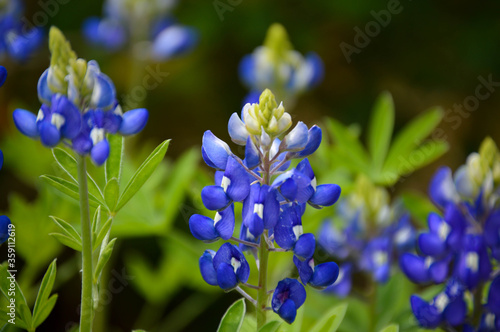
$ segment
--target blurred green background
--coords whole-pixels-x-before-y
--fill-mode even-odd
[[[460,118],[453,112],[454,104],[462,105],[466,97],[475,95],[480,76],[500,83],[500,1],[484,1],[479,4],[469,1],[401,1],[402,12],[392,16],[390,22],[348,63],[339,46],[342,42],[354,45],[355,27],[364,30],[367,23],[374,20],[373,12],[387,9],[388,1],[351,1],[243,0],[220,18],[212,0],[181,0],[173,13],[180,23],[199,29],[200,42],[197,48],[188,56],[160,64],[160,70],[170,74],[139,104],[150,110],[150,120],[144,132],[138,137],[128,141],[129,157],[143,145],[154,147],[164,139],[173,138],[167,155],[174,160],[190,148],[200,146],[203,132],[209,129],[222,139],[228,141],[227,122],[232,112],[239,112],[246,89],[239,81],[237,69],[240,59],[261,44],[270,24],[278,22],[284,25],[296,50],[302,53],[316,51],[325,62],[325,78],[319,87],[301,97],[291,113],[295,122],[299,119],[310,125],[320,121],[325,116],[333,117],[346,124],[358,123],[365,129],[375,97],[385,89],[392,93],[396,107],[396,130],[418,114],[432,106],[441,106],[447,114],[439,127],[444,131],[451,148],[445,156],[430,166],[413,174],[396,185],[396,190],[411,188],[425,192],[431,175],[439,165],[446,164],[454,169],[463,162],[468,153],[475,150],[485,136],[490,135],[496,142],[500,142],[499,120],[500,100],[500,86],[473,111]],[[102,70],[114,80],[120,100],[134,87],[130,71],[135,61],[126,50],[115,54],[94,48],[83,40],[80,28],[85,18],[92,15],[102,16],[102,1],[90,0],[85,1],[69,0],[64,5],[52,0],[59,5],[46,26],[56,25],[65,33],[79,57],[98,60]],[[24,65],[5,60],[2,64],[10,71],[7,83],[0,90],[0,149],[4,148],[15,135],[11,115],[15,108],[20,107],[36,111],[40,106],[36,92],[37,79],[49,64],[49,54],[46,44]],[[50,164],[50,151],[45,150],[35,153],[17,149],[25,162],[40,166],[40,173],[31,164],[31,178],[6,157],[6,166],[0,173],[0,210],[8,211],[13,203],[12,195],[20,196],[29,203],[37,198],[36,177],[48,171],[42,167]],[[79,279],[74,276],[59,289],[60,299],[54,312],[39,331],[63,331],[68,317],[78,321],[76,308],[79,300]],[[112,324],[124,330],[131,328],[140,311],[148,305],[131,287],[125,287],[124,291],[113,297],[110,314]],[[171,240],[150,236],[123,241],[116,253],[115,267],[119,272],[124,264],[122,257],[133,249],[148,259],[148,264],[154,265],[161,261],[160,248]],[[204,324],[209,331],[215,329],[224,311],[238,296],[232,295],[215,297],[203,314],[188,324],[185,330],[195,330],[196,324]],[[160,316],[178,315],[179,304],[197,293],[187,287],[174,290],[171,301],[159,310]],[[190,236],[185,217],[195,211],[185,211],[175,219],[175,227],[182,235]],[[28,1],[26,17],[31,22],[36,13],[43,11],[38,2]],[[73,254],[69,249],[57,255],[62,262]],[[147,63],[135,64],[144,76]],[[145,157],[144,153],[131,163],[138,166]],[[39,143],[32,148],[43,150]],[[189,184],[189,191],[197,188]],[[48,160],[37,160],[44,155]]]

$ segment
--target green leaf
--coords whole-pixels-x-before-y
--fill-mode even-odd
[[[54,259],[48,268],[42,280],[35,303],[33,311],[33,321],[34,327],[39,326],[48,315],[43,318],[42,311],[43,307],[46,306],[53,287],[56,275],[56,260]],[[54,305],[57,298],[54,299]],[[49,314],[52,309],[50,307]]]
[[[108,134],[107,138],[110,146],[110,153],[105,163],[105,177],[107,183],[111,178],[116,178],[119,182],[121,177],[122,163],[124,151],[124,137],[118,134]]]
[[[259,329],[259,332],[277,332],[279,328],[282,324],[282,322],[276,321],[272,321],[267,323]]]
[[[70,224],[63,220],[59,218],[53,216],[49,216],[64,233],[67,236],[72,238],[81,244],[81,237],[77,230]]]
[[[327,126],[332,137],[335,146],[340,152],[342,157],[360,172],[367,173],[370,171],[369,158],[366,151],[356,135],[350,130],[338,121],[331,118],[327,118]]]
[[[226,312],[221,320],[220,324],[217,331],[220,332],[235,332],[239,331],[242,325],[245,316],[246,308],[245,300],[243,299],[238,300],[231,305]]]
[[[124,190],[119,199],[115,210],[116,212],[120,210],[137,192],[143,185],[151,175],[164,157],[168,148],[170,140],[166,140],[157,147],[149,156],[143,163],[136,172],[131,179]]]
[[[53,187],[57,189],[61,192],[78,201],[79,199],[79,193],[78,186],[75,184],[61,178],[49,175],[42,175],[40,178]],[[89,205],[96,208],[100,205],[105,205],[104,203],[99,201],[96,197],[89,193]]]
[[[107,206],[109,210],[109,211],[114,212],[114,209],[118,200],[119,194],[119,184],[117,178],[111,178],[107,183],[105,188],[104,190],[104,194]]]
[[[347,304],[343,304],[333,308],[325,313],[319,321],[315,324],[313,328],[308,331],[312,332],[336,332],[341,323],[345,315],[347,308]]]
[[[389,92],[383,92],[376,100],[368,130],[368,140],[367,145],[373,160],[373,165],[376,170],[381,169],[383,165],[390,144],[394,123],[394,105],[392,97]]]
[[[17,315],[16,316],[16,326],[24,328],[31,326],[32,319],[30,311],[26,304],[26,300],[23,293],[15,279],[15,275],[13,276],[9,273],[8,268],[7,262],[0,265],[0,290],[4,297],[9,301],[13,297],[15,301]],[[15,289],[10,289],[11,281],[12,280],[14,281]]]
[[[92,223],[92,233],[93,239],[95,239],[97,235],[97,233],[100,228],[101,212],[101,206],[98,206],[94,214],[94,215]]]
[[[78,178],[77,162],[73,156],[72,156],[66,151],[60,148],[52,148],[53,155],[56,161],[63,171],[65,171],[74,182],[74,183],[78,185],[77,177]],[[97,198],[102,202],[104,198],[102,193],[94,179],[87,173],[88,181],[88,189],[90,194]]]
[[[109,218],[102,226],[99,231],[97,235],[93,241],[94,241],[93,246],[93,250],[96,250],[101,244],[105,237],[108,233],[111,228],[113,219],[111,218]]]
[[[420,193],[411,191],[413,192],[404,192],[401,196],[403,203],[405,207],[410,213],[418,222],[421,228],[426,228],[428,215],[432,212],[437,212],[436,208],[431,202],[428,197]]]
[[[53,237],[59,241],[62,244],[77,251],[82,251],[82,244],[73,238],[60,233],[49,233],[49,235]]]
[[[432,108],[413,120],[401,131],[398,134],[394,140],[387,157],[384,165],[384,169],[393,169],[397,167],[400,158],[405,158],[417,147],[418,147],[425,138],[430,135],[443,118],[443,111],[439,108]]]
[[[96,266],[94,274],[94,280],[96,284],[105,265],[108,261],[111,256],[115,242],[116,242],[116,238],[115,238],[110,241],[102,251],[100,254],[97,265]]]
[[[38,312],[34,318],[33,324],[33,328],[36,328],[45,321],[52,311],[56,303],[58,298],[58,294],[54,294],[48,299]]]
[[[399,332],[399,325],[395,324],[392,324],[386,327],[379,331],[382,332]]]

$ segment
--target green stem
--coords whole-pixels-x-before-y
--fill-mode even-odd
[[[268,233],[266,229],[260,238],[259,259],[259,282],[258,286],[260,287],[257,294],[257,306],[256,310],[257,320],[257,331],[266,324],[266,309],[269,296],[267,292],[267,272],[268,264],[269,248],[267,242],[265,239]],[[263,183],[269,185],[271,176],[270,171],[270,167],[269,154],[270,153],[266,152],[264,157],[263,170]]]
[[[479,325],[481,318],[483,307],[482,301],[484,284],[483,282],[480,282],[475,291],[474,290],[473,301],[473,316],[472,318],[473,322],[473,326],[479,326]]]
[[[92,330],[93,311],[92,290],[93,260],[92,253],[92,241],[90,215],[89,207],[87,178],[86,163],[84,157],[77,155],[80,206],[80,210],[82,234],[82,294],[81,301],[80,324],[80,332],[91,332]]]

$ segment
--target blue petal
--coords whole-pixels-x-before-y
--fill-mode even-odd
[[[500,275],[499,275],[495,277],[490,286],[490,290],[489,290],[487,303],[488,309],[492,312],[497,315],[500,315]]]
[[[168,27],[158,34],[153,43],[152,50],[152,55],[154,59],[164,61],[174,56],[188,53],[194,48],[197,43],[198,38],[198,34],[195,29],[178,25]]]
[[[242,222],[240,233],[240,239],[245,241],[250,242],[257,244],[261,243],[260,242],[260,238],[255,238],[250,233],[250,237],[249,235],[248,228]],[[240,243],[238,248],[242,251],[247,251],[251,250],[252,251],[256,251],[256,248],[251,246],[243,245],[245,244]]]
[[[55,94],[52,99],[52,105],[51,107],[54,113],[60,113],[64,117],[65,121],[60,130],[62,136],[69,139],[72,139],[79,135],[80,133],[82,122],[82,118],[81,114],[76,106],[64,96],[59,94]]]
[[[448,276],[448,271],[449,259],[445,258],[447,259],[440,260],[432,263],[429,268],[429,275],[433,282],[437,284],[444,282]]]
[[[0,66],[0,87],[3,86],[6,80],[7,76],[7,70],[4,68],[6,67]]]
[[[338,296],[343,298],[349,295],[352,285],[351,275],[352,269],[352,264],[348,263],[344,263],[339,269],[339,275],[336,281],[330,286],[325,289],[325,292],[332,292]]]
[[[412,310],[416,318],[419,323],[419,325],[425,328],[432,328],[432,329],[437,327],[441,324],[442,318],[436,307],[430,305],[426,302],[417,296],[413,295],[410,300]]]
[[[311,233],[307,233],[301,235],[295,244],[294,248],[293,250],[295,255],[301,260],[306,260],[310,259],[314,255],[316,242],[315,244],[315,238],[313,234]]]
[[[236,202],[240,202],[244,200],[248,195],[250,191],[250,185],[246,171],[233,157],[229,156],[227,161],[226,170],[224,176],[230,180],[230,182],[227,188],[226,192],[229,198]]]
[[[95,165],[100,166],[106,161],[109,156],[110,150],[109,142],[105,139],[95,144],[91,150],[91,159],[94,163]]]
[[[93,44],[99,45],[100,43],[99,26],[100,22],[100,18],[98,17],[93,16],[86,19],[84,21],[82,28],[83,34],[86,39]]]
[[[217,269],[219,265],[223,263],[227,263],[229,264],[231,263],[231,259],[234,257],[233,252],[235,246],[229,243],[224,243],[219,249],[214,257],[214,267]]]
[[[313,275],[309,283],[312,286],[319,289],[323,289],[333,284],[337,280],[339,273],[339,268],[337,264],[333,262],[323,263],[315,266]]]
[[[300,162],[298,163],[296,168],[297,170],[298,171],[304,174],[311,180],[313,180],[315,177],[313,170],[308,159],[306,158]]]
[[[212,242],[218,239],[218,235],[216,231],[214,226],[214,222],[212,219],[202,215],[195,214],[190,217],[189,222],[190,231],[196,239],[208,242]]]
[[[429,282],[429,276],[427,268],[425,264],[425,260],[421,257],[408,253],[404,253],[400,258],[400,265],[401,269],[406,275],[410,280],[416,283],[425,283]]]
[[[317,206],[330,206],[334,204],[339,199],[341,192],[341,187],[336,184],[325,184],[317,186],[316,191],[312,197],[310,198],[309,202]]]
[[[314,153],[319,147],[321,143],[322,139],[322,132],[321,128],[315,125],[309,129],[308,134],[308,140],[306,145],[304,149],[303,150],[298,152],[298,157],[305,157]]]
[[[38,130],[40,135],[40,139],[43,145],[47,146],[48,147],[52,147],[56,146],[59,142],[61,138],[61,136],[59,130],[53,125],[49,122],[47,121],[43,121],[38,124]]]
[[[252,213],[250,217],[246,219],[245,227],[246,226],[247,226],[250,233],[256,238],[260,237],[264,230],[264,225],[263,221],[256,213]]]
[[[114,84],[108,76],[102,73],[96,73],[95,76],[94,84],[90,102],[92,108],[108,109],[115,105],[116,98],[116,92]]]
[[[429,188],[429,195],[435,204],[443,208],[449,204],[454,202],[458,200],[458,195],[452,178],[452,174],[450,168],[446,167],[440,167],[436,172],[434,176],[431,181]]]
[[[445,249],[446,249],[446,245],[437,234],[431,233],[423,233],[418,238],[418,244],[421,251],[426,255],[435,256],[439,256],[444,253]]]
[[[290,201],[295,201],[298,191],[298,187],[296,183],[292,178],[289,178],[282,183],[279,189],[281,194],[281,195]]]
[[[100,21],[98,28],[98,34],[99,44],[107,49],[112,50],[117,50],[123,47],[127,40],[127,33],[124,27],[118,21],[111,19],[104,19]]]
[[[37,120],[36,116],[32,113],[26,110],[20,109],[16,109],[13,113],[13,119],[16,126],[19,131],[26,136],[34,138],[39,136],[39,133],[37,125]]]
[[[218,285],[217,278],[217,273],[213,265],[213,258],[215,254],[215,252],[211,250],[206,250],[202,256],[200,257],[199,262],[200,271],[202,276],[205,281],[206,282],[211,285],[216,286]]]
[[[236,112],[232,114],[228,123],[228,131],[231,138],[233,142],[237,144],[242,145],[248,144],[247,139],[249,138],[249,134],[244,123],[242,121]]]
[[[291,324],[293,323],[296,317],[297,311],[297,309],[294,301],[287,299],[281,306],[277,312],[280,317],[288,323]]]
[[[225,290],[230,290],[234,288],[238,285],[238,280],[235,273],[233,268],[230,264],[226,263],[221,263],[217,268],[217,280],[219,287]]]
[[[218,212],[218,216],[216,213],[216,218],[214,221],[215,229],[220,237],[225,240],[230,239],[233,235],[235,224],[234,209],[234,205],[232,205],[222,211]],[[219,220],[216,219],[220,218]]]
[[[287,209],[281,213],[280,218],[276,225],[274,229],[274,235],[276,243],[282,248],[287,249],[292,249],[297,241],[297,238],[293,230],[294,226],[300,226],[300,218],[295,210],[296,209]]]
[[[89,136],[90,135],[86,133],[82,133],[72,140],[72,147],[74,151],[81,155],[85,155],[89,153],[93,147],[93,143]]]
[[[2,150],[0,150],[0,170],[2,169],[4,160],[4,156]]]
[[[308,141],[308,130],[307,126],[303,122],[299,121],[294,129],[289,133],[285,137],[282,144],[284,145],[286,151],[299,151],[305,148]]]
[[[122,135],[131,135],[136,134],[143,130],[148,120],[149,114],[147,110],[143,108],[139,109],[135,109],[127,112],[123,114],[123,118],[120,126],[119,131]]]
[[[463,324],[465,320],[467,312],[466,302],[461,298],[460,298],[448,304],[444,310],[443,315],[445,320],[452,326],[457,326]]]
[[[255,75],[255,63],[252,55],[251,54],[243,57],[239,65],[238,69],[240,78],[246,85],[250,87],[254,87],[255,85],[256,80]],[[253,101],[253,103],[258,103],[260,93],[257,94],[259,94],[256,99],[258,101]]]
[[[249,103],[251,104],[258,103],[259,103],[259,98],[261,94],[261,92],[259,91],[250,91],[245,97],[242,104],[245,105]]]
[[[116,105],[115,110],[105,112],[103,127],[106,131],[108,133],[112,134],[116,134],[119,130],[122,124],[123,120],[123,116],[121,113],[121,107]],[[141,129],[139,131],[143,129],[141,127]],[[128,113],[132,111],[127,112]],[[148,117],[148,115],[145,116]]]
[[[204,133],[202,141],[202,146],[203,158],[208,165],[216,168],[221,170],[225,170],[228,160],[228,158],[231,153],[228,145],[223,141],[218,138],[209,130]]]
[[[251,136],[248,136],[245,149],[245,163],[248,168],[252,169],[256,167],[260,164],[260,156],[259,151],[252,141],[250,137]],[[236,113],[232,114],[235,115]]]
[[[273,311],[277,313],[283,304],[289,299],[293,301],[297,309],[302,306],[305,301],[306,297],[306,292],[302,284],[295,279],[286,278],[286,279],[280,281],[277,285],[272,298],[271,304]]]
[[[308,87],[310,87],[314,86],[318,84],[323,80],[324,72],[324,65],[322,60],[316,53],[312,52],[311,52],[306,55],[306,56],[305,60],[307,64],[307,65],[311,67],[312,73],[311,77],[308,83]]]
[[[224,191],[222,187],[215,185],[213,186],[207,186],[202,189],[201,195],[202,201],[205,207],[210,210],[219,210],[224,208],[229,205],[231,201]]]
[[[345,259],[349,255],[349,251],[348,246],[346,242],[346,236],[344,233],[340,233],[333,224],[331,220],[326,220],[321,227],[319,231],[319,235],[318,242],[323,249],[329,254],[333,256],[337,257],[341,259]]]
[[[7,216],[3,215],[1,216],[0,217],[0,244],[4,243],[9,238],[10,234],[10,228],[9,226],[11,223],[10,219]]]
[[[280,204],[277,199],[277,194],[275,189],[271,189],[268,185],[263,185],[260,191],[265,191],[266,193],[264,204],[264,216],[263,220],[265,229],[273,229],[277,223],[279,219],[280,209]]]
[[[305,285],[310,281],[314,273],[314,271],[310,264],[314,265],[314,260],[311,258],[307,260],[303,261],[302,261],[297,257],[294,254],[293,261],[297,268],[301,282]]]

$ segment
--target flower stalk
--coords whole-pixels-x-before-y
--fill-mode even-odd
[[[90,216],[88,196],[87,174],[86,167],[86,162],[84,157],[77,155],[79,192],[80,202],[80,210],[82,234],[82,292],[81,301],[80,324],[80,332],[92,332],[93,311],[92,294],[93,289],[92,280],[93,269],[92,244],[92,238]]]

